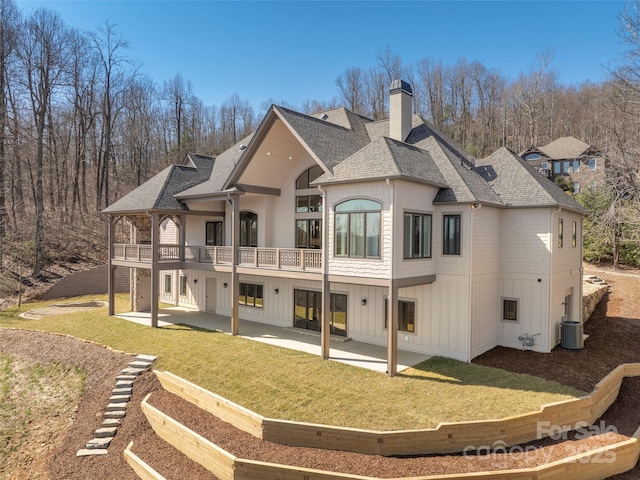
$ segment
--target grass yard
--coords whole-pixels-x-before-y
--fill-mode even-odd
[[[323,360],[319,357],[224,334],[183,326],[178,326],[155,329],[108,316],[106,307],[91,311],[50,317],[40,320],[27,320],[17,317],[21,312],[61,302],[57,300],[29,304],[0,313],[0,327],[22,328],[67,334],[97,342],[125,352],[159,355],[155,368],[169,371],[265,416],[298,421],[380,430],[414,429],[434,427],[441,422],[500,418],[539,409],[539,405],[584,395],[581,391],[535,377],[441,358],[433,358],[391,379],[385,375],[336,362]],[[116,312],[126,311],[129,303],[128,295],[117,295]],[[102,295],[72,299],[76,301],[106,298]]]

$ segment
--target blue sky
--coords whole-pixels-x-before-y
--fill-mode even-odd
[[[93,30],[108,19],[130,43],[129,55],[143,64],[141,71],[160,84],[178,73],[192,82],[194,93],[208,105],[218,105],[235,93],[258,108],[261,103],[271,99],[299,106],[307,99],[326,100],[338,95],[335,80],[347,67],[356,66],[366,69],[375,64],[376,53],[388,47],[408,64],[415,64],[420,58],[431,57],[450,65],[460,58],[479,61],[489,68],[496,68],[511,79],[530,68],[537,55],[548,48],[555,50],[553,66],[563,84],[578,84],[584,81],[598,82],[607,78],[606,66],[620,58],[623,48],[618,35],[620,14],[627,4],[626,0],[584,1],[551,0],[547,1],[371,1],[189,1],[17,0],[19,8],[26,14],[39,5],[58,11],[67,24],[82,30]]]

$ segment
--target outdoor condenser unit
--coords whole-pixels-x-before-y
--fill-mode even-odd
[[[564,348],[574,350],[580,350],[584,348],[583,324],[579,322],[565,321],[561,321],[561,347]]]

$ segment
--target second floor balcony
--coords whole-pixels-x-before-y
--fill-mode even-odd
[[[320,272],[322,267],[322,251],[313,249],[250,247],[239,247],[238,265],[248,267]],[[232,246],[185,246],[160,244],[158,251],[158,263],[175,262],[193,263],[217,265],[232,265]],[[148,244],[113,244],[112,259],[119,262],[146,263],[151,264],[153,256],[152,246]]]

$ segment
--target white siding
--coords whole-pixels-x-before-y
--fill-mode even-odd
[[[159,240],[161,244],[178,244],[178,229],[175,223],[172,220],[168,219],[163,221],[160,227],[160,240]]]

